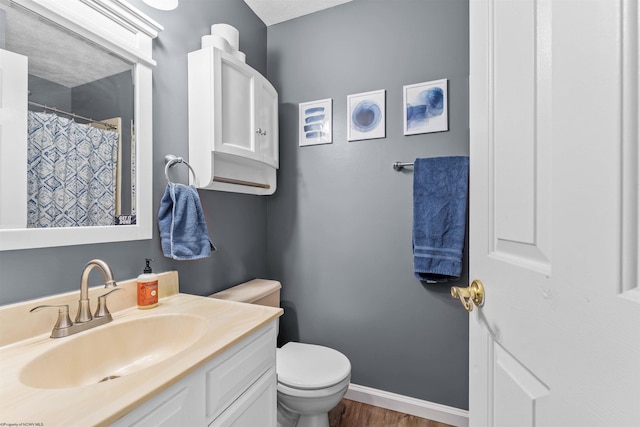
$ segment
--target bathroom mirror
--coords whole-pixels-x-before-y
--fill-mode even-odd
[[[151,68],[156,64],[151,57],[152,40],[162,27],[123,0],[0,0],[0,100],[3,113],[0,117],[0,250],[8,250],[145,239],[152,238],[152,159]]]

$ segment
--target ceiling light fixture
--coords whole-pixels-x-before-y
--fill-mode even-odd
[[[178,0],[143,0],[143,2],[154,8],[162,10],[171,10],[175,9],[178,5]]]

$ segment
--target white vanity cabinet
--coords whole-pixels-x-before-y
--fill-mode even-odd
[[[196,186],[200,188],[256,194],[273,194],[276,186],[276,170],[279,166],[278,149],[278,94],[267,79],[251,67],[230,54],[213,47],[207,47],[188,54],[189,128],[189,162],[194,169],[198,178]],[[229,184],[230,179],[246,183]]]
[[[277,319],[262,328],[202,366],[178,382],[167,388],[112,424],[118,427],[129,426],[134,427],[158,426],[173,427],[177,426],[254,427],[275,427],[277,423],[276,418],[276,377],[275,368]]]

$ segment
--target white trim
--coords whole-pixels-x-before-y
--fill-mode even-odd
[[[427,401],[350,383],[345,398],[351,400],[380,407],[387,409],[460,427],[468,427],[469,423],[469,415],[468,411]]]
[[[622,202],[622,220],[621,293],[632,300],[639,301],[640,289],[640,252],[639,248],[640,236],[640,199],[638,166],[640,162],[640,151],[638,147],[638,140],[640,136],[638,121],[638,115],[640,111],[640,66],[638,56],[638,50],[640,46],[640,12],[636,1],[628,0],[623,0],[622,29],[622,80],[621,93],[622,97],[621,132],[622,150],[621,154]]]

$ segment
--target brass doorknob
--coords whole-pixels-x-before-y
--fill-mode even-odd
[[[465,309],[470,313],[473,309],[473,304],[479,307],[483,306],[485,294],[484,286],[480,280],[475,279],[469,287],[464,288],[456,287],[451,287],[451,294],[452,298],[459,299]]]

